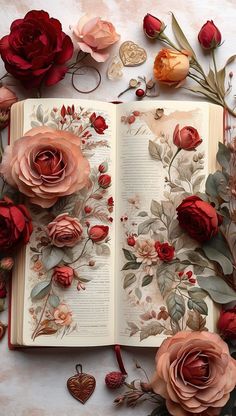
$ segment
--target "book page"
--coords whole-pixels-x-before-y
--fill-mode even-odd
[[[196,274],[203,274],[209,265],[201,266],[203,260],[198,251],[199,243],[188,236],[179,226],[176,213],[176,209],[183,199],[191,195],[200,195],[209,168],[216,153],[214,148],[209,154],[209,104],[195,102],[142,102],[122,104],[117,108],[117,175],[119,179],[116,192],[117,206],[116,250],[117,254],[116,269],[116,314],[117,318],[116,337],[118,343],[139,346],[158,346],[167,336],[184,329],[191,330],[213,329],[216,318],[213,302],[206,297],[206,293],[197,286]],[[180,150],[175,142],[179,133],[186,125],[195,128],[196,149]],[[222,128],[217,131],[219,136],[213,138],[216,145],[221,138]],[[224,120],[220,112],[218,128]]]
[[[99,102],[70,99],[41,99],[39,100],[26,100],[24,104],[24,133],[33,128],[57,129],[74,134],[80,138],[80,145],[84,157],[88,160],[90,168],[90,179],[87,186],[71,196],[60,199],[49,209],[42,209],[36,205],[31,204],[29,208],[34,221],[34,230],[26,250],[23,331],[23,344],[34,346],[90,346],[105,345],[114,343],[114,228],[112,223],[114,214],[112,199],[115,193],[115,110],[113,105]],[[68,266],[74,269],[73,281],[64,288],[54,276],[55,266],[55,257],[62,255],[62,247],[54,246],[46,230],[48,223],[53,222],[56,216],[63,213],[69,213],[70,217],[76,217],[81,226],[81,240],[73,247],[63,248],[64,254],[58,265]],[[96,117],[103,117],[107,127],[102,131],[96,131],[91,122],[91,118],[94,113]],[[95,241],[90,238],[90,231],[94,226],[103,227],[107,235]],[[98,168],[102,163],[106,166],[105,173],[111,177],[111,184],[104,181],[100,187],[97,179],[102,175]]]

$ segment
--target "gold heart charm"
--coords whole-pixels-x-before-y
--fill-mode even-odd
[[[145,62],[147,58],[147,54],[145,50],[133,42],[131,41],[127,41],[123,43],[122,43],[119,50],[120,57],[124,66],[136,66],[140,65]]]
[[[91,375],[82,372],[82,367],[79,363],[76,367],[77,374],[71,377],[67,380],[67,387],[69,391],[72,396],[83,404],[88,400],[94,391],[96,385],[96,381],[94,377]]]

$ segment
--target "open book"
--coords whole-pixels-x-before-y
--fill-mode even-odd
[[[176,209],[183,199],[204,190],[204,182],[207,174],[215,169],[217,145],[223,134],[223,113],[221,107],[204,102],[147,101],[118,104],[71,99],[30,99],[16,103],[11,110],[10,142],[12,143],[32,128],[57,129],[75,134],[84,156],[89,161],[90,169],[89,184],[73,195],[60,198],[51,208],[45,209],[33,204],[28,205],[33,219],[34,229],[29,244],[18,253],[12,277],[11,320],[10,344],[21,346],[93,346],[117,344],[136,346],[159,346],[166,337],[182,329],[195,330],[208,329],[214,331],[217,318],[217,308],[198,286],[196,276],[207,274],[207,265],[201,263],[202,257],[198,250],[199,244],[188,236],[179,226],[176,213]],[[48,226],[62,212],[76,219],[81,223],[81,238],[74,247],[59,247],[54,245]],[[173,140],[173,132],[190,125],[196,129],[202,140],[195,150],[179,150]],[[75,271],[73,277],[68,273],[56,273],[54,268],[63,266],[70,267]]]

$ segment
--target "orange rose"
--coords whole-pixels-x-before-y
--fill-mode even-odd
[[[187,54],[176,51],[169,49],[162,49],[158,54],[155,59],[154,64],[154,78],[161,83],[169,85],[173,85],[178,86],[184,81],[188,74],[190,65],[189,64],[189,60]]]
[[[109,22],[101,20],[101,18],[97,17],[92,17],[88,15],[84,15],[79,21],[76,26],[73,27],[73,33],[77,41],[78,45],[82,51],[91,54],[92,58],[99,62],[103,62],[109,57],[109,53],[104,53],[103,50],[118,41],[120,37],[116,32],[115,27]]]
[[[158,351],[156,357],[156,370],[151,383],[151,387],[155,393],[159,394],[166,399],[166,405],[170,414],[174,416],[214,416],[219,414],[221,408],[226,404],[229,399],[230,393],[234,388],[236,383],[236,361],[230,356],[227,344],[221,339],[219,335],[207,332],[196,332],[182,331],[164,341]]]
[[[80,139],[71,133],[46,127],[38,127],[30,130],[22,137],[6,148],[0,170],[6,180],[11,186],[16,187],[25,195],[29,197],[31,202],[44,208],[48,208],[55,204],[59,197],[72,194],[88,185],[88,179],[90,171],[89,163],[82,153],[80,146]]]

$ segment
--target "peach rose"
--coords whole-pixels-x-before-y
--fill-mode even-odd
[[[166,406],[171,415],[176,416],[211,416],[218,415],[221,409],[227,402],[231,392],[234,388],[236,383],[236,361],[230,356],[228,346],[217,334],[206,332],[196,332],[182,331],[164,341],[156,354],[156,371],[150,384],[153,391],[166,399]]]
[[[11,186],[16,187],[25,195],[29,197],[31,202],[44,208],[48,208],[55,204],[59,197],[72,194],[88,185],[88,179],[90,171],[89,163],[82,153],[80,146],[80,139],[71,133],[46,127],[38,127],[30,130],[23,136],[7,147],[4,153],[2,164],[0,168],[0,172]]]
[[[189,59],[187,54],[176,51],[169,49],[162,49],[158,54],[155,59],[154,64],[154,76],[158,82],[165,84],[170,85],[180,86],[187,76],[189,71],[190,64],[189,63]]]
[[[12,104],[13,104],[17,101],[17,97],[15,93],[10,89],[4,86],[0,87],[0,110],[3,111],[8,111]]]
[[[67,305],[63,303],[60,303],[57,308],[54,309],[54,315],[55,323],[62,326],[68,326],[71,324],[72,320],[72,314]]]
[[[65,246],[70,247],[74,247],[81,238],[83,230],[81,225],[77,218],[71,218],[66,212],[57,216],[54,220],[47,225],[47,230],[48,234],[52,241],[53,245],[59,247],[63,247]]]
[[[108,47],[116,42],[120,39],[120,35],[117,34],[115,28],[112,23],[102,20],[98,17],[93,17],[89,15],[84,15],[79,21],[76,26],[73,27],[73,33],[80,48],[83,52],[88,53],[98,62],[104,62],[110,55],[102,50]]]

